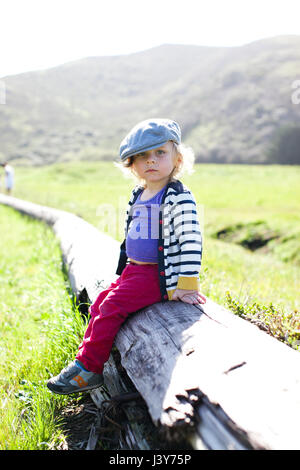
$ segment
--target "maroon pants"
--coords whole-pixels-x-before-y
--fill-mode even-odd
[[[100,293],[94,303],[90,308],[91,318],[78,352],[76,358],[81,361],[88,370],[97,373],[102,373],[104,364],[108,359],[116,335],[129,314],[162,300],[159,285],[158,266],[149,264],[145,265],[138,265],[130,263],[124,269],[120,277],[105,290]]]

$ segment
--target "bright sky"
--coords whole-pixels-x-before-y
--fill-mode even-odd
[[[3,0],[0,4],[0,77],[32,70],[48,68],[85,57],[94,56],[127,54],[151,48],[163,44],[188,44],[212,46],[238,46],[263,38],[288,34],[300,34],[299,22],[300,10],[300,0],[107,0]]]

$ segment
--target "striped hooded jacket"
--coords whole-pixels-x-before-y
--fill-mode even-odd
[[[179,180],[175,180],[168,183],[165,190],[160,207],[159,216],[158,265],[158,271],[160,286],[162,300],[171,300],[174,292],[176,288],[183,289],[198,289],[199,285],[199,274],[201,265],[202,251],[202,240],[196,207],[196,203],[192,194]],[[125,223],[125,238],[120,248],[120,257],[116,274],[120,275],[125,267],[127,262],[126,247],[126,235],[132,220],[131,209],[137,198],[144,188],[140,186],[136,186],[132,192],[127,209]]]

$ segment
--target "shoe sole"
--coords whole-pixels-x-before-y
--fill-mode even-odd
[[[49,383],[51,384],[47,384],[47,386],[51,392],[62,395],[74,394],[87,391],[93,390],[97,388],[100,388],[103,384],[104,383],[98,384],[91,386],[79,388],[75,390],[69,391],[65,391],[57,390],[55,386],[56,385]]]

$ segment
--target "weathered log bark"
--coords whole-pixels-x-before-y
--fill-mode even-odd
[[[131,380],[146,402],[153,423],[169,431],[168,436],[187,435],[196,449],[203,446],[210,449],[243,449],[248,448],[261,449],[300,449],[300,437],[297,429],[300,416],[300,357],[299,353],[269,336],[248,322],[235,316],[209,299],[205,305],[197,307],[178,302],[159,303],[130,316],[117,335],[115,343],[120,353],[122,364]],[[5,196],[0,196],[0,201],[52,225],[61,242],[61,247],[73,289],[79,299],[85,296],[92,302],[100,289],[110,283],[114,277],[119,251],[119,244],[81,219],[68,213],[34,205]]]
[[[206,441],[204,434],[208,432],[206,420],[211,420],[207,410],[215,415],[214,419],[226,425],[232,436],[226,445],[238,448],[236,437],[244,447],[275,449],[299,449],[300,443],[297,424],[300,413],[300,358],[299,353],[269,336],[250,323],[235,316],[210,300],[201,308],[170,302],[166,304],[155,304],[128,321],[125,328],[121,329],[115,342],[122,358],[122,364],[147,403],[153,420],[171,428],[188,423],[199,415],[198,429],[208,447],[211,443]],[[199,406],[194,406],[196,397],[200,397]],[[208,400],[210,407],[206,406]]]

